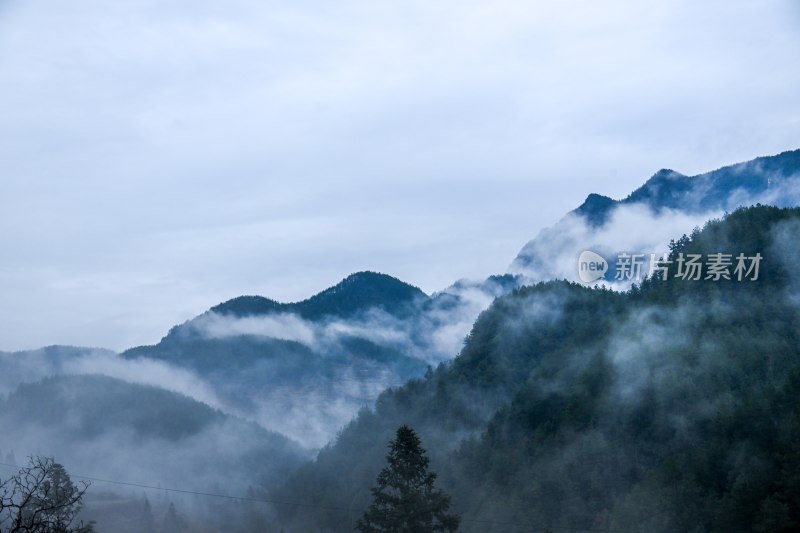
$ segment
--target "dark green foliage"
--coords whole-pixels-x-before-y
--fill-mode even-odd
[[[440,474],[438,482],[451,495],[465,532],[553,530],[688,532],[798,531],[800,522],[800,282],[796,277],[796,243],[800,241],[800,210],[759,206],[740,210],[674,243],[672,253],[761,253],[764,259],[758,282],[651,280],[623,294],[558,281],[524,288],[499,299],[479,317],[459,357],[400,388],[383,393],[373,411],[364,411],[315,462],[300,470],[277,495],[331,506],[368,508],[370,474],[381,467],[381,444],[401,422],[413,425],[425,441]],[[303,530],[346,530],[353,525],[346,513],[283,510],[282,520]]]
[[[387,458],[388,465],[379,473],[376,486],[372,490],[373,502],[358,523],[358,529],[364,533],[422,533],[440,531],[457,531],[459,523],[458,516],[448,514],[451,498],[443,492],[434,488],[436,474],[428,471],[429,462],[419,438],[411,428],[404,425],[397,430],[395,439],[390,442]]]

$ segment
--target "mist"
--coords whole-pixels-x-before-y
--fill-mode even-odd
[[[199,363],[190,350],[171,362],[205,375],[220,400],[214,404],[264,427],[288,436],[310,448],[321,448],[364,407],[370,407],[381,392],[423,375],[428,367],[453,359],[462,347],[475,319],[496,297],[510,290],[496,281],[472,282],[463,280],[438,293],[412,312],[397,315],[376,306],[348,318],[334,316],[311,320],[292,313],[240,317],[209,311],[181,326],[166,338],[189,339],[213,353],[228,353],[233,363],[244,352],[253,354],[232,367],[222,367],[222,360]],[[132,360],[148,361],[155,352],[137,352]]]
[[[669,252],[669,242],[704,224],[708,220],[723,215],[722,211],[695,213],[666,209],[657,214],[648,206],[640,204],[620,205],[615,209],[606,223],[599,227],[592,226],[585,217],[573,213],[569,214],[552,227],[543,229],[536,238],[527,243],[510,267],[510,272],[523,275],[532,282],[559,279],[578,281],[578,258],[581,252],[588,250],[597,253],[612,262],[620,253],[643,254],[649,259],[650,254],[662,255]],[[631,282],[615,284],[611,281],[610,286],[618,285],[622,289],[629,287]]]
[[[9,394],[21,384],[61,375],[104,375],[130,383],[153,386],[181,394],[232,415],[288,437],[310,449],[318,449],[328,443],[362,408],[371,406],[381,392],[425,373],[427,366],[450,360],[458,354],[477,316],[490,305],[494,298],[508,290],[495,281],[473,282],[463,280],[432,296],[427,304],[413,313],[401,316],[393,315],[380,308],[373,308],[347,319],[336,317],[308,321],[293,313],[238,317],[208,311],[179,327],[174,335],[218,343],[209,348],[213,357],[216,347],[227,346],[232,358],[211,357],[210,367],[201,364],[190,348],[185,357],[116,354],[107,350],[71,347],[52,347],[24,352],[0,353],[0,364],[5,369],[0,378],[0,392]],[[253,348],[252,358],[235,363],[242,341]],[[368,342],[366,352],[356,343]]]
[[[79,376],[60,375],[32,383],[24,383],[0,401],[0,454],[14,458],[22,466],[27,456],[53,457],[78,479],[94,478],[84,514],[104,530],[123,516],[134,524],[125,527],[142,530],[148,526],[136,522],[142,518],[127,507],[142,497],[128,494],[133,486],[160,487],[244,497],[279,483],[311,456],[310,452],[295,442],[184,396],[148,385],[138,385],[99,375],[87,374]],[[220,527],[236,529],[251,517],[247,514],[235,514],[228,526],[208,512],[208,502],[170,494],[170,498],[197,529],[203,517]],[[117,494],[116,500],[100,505],[106,494]],[[147,488],[152,500],[166,495]],[[113,481],[105,483],[96,479]]]

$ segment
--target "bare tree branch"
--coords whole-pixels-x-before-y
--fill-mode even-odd
[[[29,464],[7,480],[0,480],[0,531],[8,524],[8,533],[89,533],[93,531],[93,524],[71,526],[82,507],[82,499],[90,484],[82,481],[79,487],[73,483],[65,469],[51,458],[44,457],[29,457]]]

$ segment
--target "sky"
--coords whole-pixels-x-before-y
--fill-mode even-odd
[[[259,294],[287,302],[308,297],[358,270],[381,270],[432,293],[458,280],[504,272],[523,244],[576,206],[591,192],[622,198],[663,166],[690,175],[800,146],[800,4],[795,0],[666,0],[659,2],[564,0],[275,2],[260,0],[73,0],[0,0],[0,350],[17,350],[59,343],[119,349],[157,341],[170,327],[239,294]]]

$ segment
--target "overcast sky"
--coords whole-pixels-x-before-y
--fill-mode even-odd
[[[431,293],[462,277],[477,278],[504,271],[524,243],[594,192],[623,197],[663,166],[690,174],[800,146],[800,8],[796,0],[534,1],[381,1],[147,0],[0,0],[0,351],[54,344],[101,345],[116,349],[157,341],[171,326],[238,294],[260,294],[286,301],[305,298],[357,270],[386,271]]]

